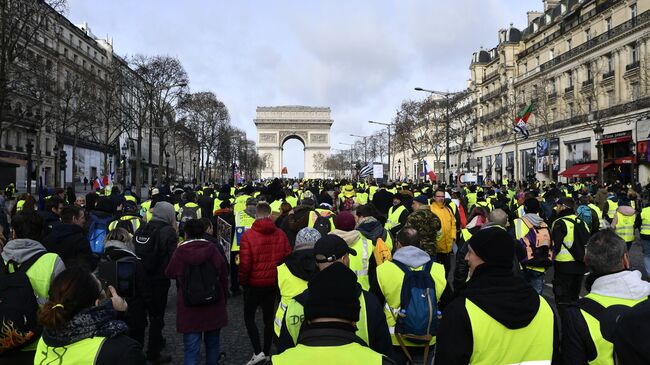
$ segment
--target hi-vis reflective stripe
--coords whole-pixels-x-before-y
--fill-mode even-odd
[[[545,360],[540,360],[538,361],[526,361],[518,363],[508,364],[506,365],[550,365],[551,363],[551,361]]]
[[[650,230],[650,224],[641,224],[641,230],[647,229]]]
[[[398,314],[400,310],[399,308],[395,309],[391,308],[388,304],[389,303],[385,303],[385,309],[392,314],[395,319],[397,318]],[[389,326],[389,332],[392,336],[393,335],[395,334],[395,327],[393,326]],[[394,321],[397,322],[396,320]]]

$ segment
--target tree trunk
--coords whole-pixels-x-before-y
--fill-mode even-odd
[[[142,197],[142,185],[143,181],[142,176],[142,142],[143,138],[142,133],[142,128],[139,128],[138,131],[136,147],[136,159],[135,163],[136,167],[135,172],[135,181],[136,191],[138,195]]]
[[[156,179],[159,185],[163,180],[163,169],[165,168],[164,159],[165,148],[164,137],[162,133],[159,133],[158,138],[159,136],[159,147],[158,160],[159,158],[158,164],[158,168],[157,175]]]

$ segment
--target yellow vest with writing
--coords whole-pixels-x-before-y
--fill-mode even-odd
[[[544,298],[540,297],[540,303],[537,314],[527,326],[519,329],[510,329],[491,317],[480,308],[468,299],[465,299],[465,307],[470,320],[473,340],[473,350],[470,359],[471,365],[516,364],[532,364],[539,365],[546,364],[550,365],[553,355],[553,341],[554,315],[551,308]]]
[[[387,262],[377,267],[377,280],[386,301],[384,311],[389,328],[392,344],[398,347],[400,344],[395,334],[396,317],[400,310],[402,285],[404,280],[404,273],[397,265],[392,262]],[[444,266],[438,263],[433,263],[430,272],[435,284],[436,299],[438,302],[446,285],[446,279]],[[404,339],[402,340],[406,346],[425,346],[422,344],[416,344]],[[424,265],[414,269],[414,271],[420,271],[424,269]],[[436,336],[431,339],[430,344],[436,344]]]
[[[95,364],[100,350],[106,339],[105,337],[92,337],[78,341],[66,346],[60,347],[51,347],[45,344],[42,338],[38,342],[34,359],[34,364],[91,365]]]
[[[239,252],[240,248],[240,243],[241,237],[246,230],[252,227],[256,217],[252,217],[244,211],[239,211],[235,216],[235,233],[233,237],[233,241],[231,247],[231,252]]]
[[[276,312],[274,322],[274,329],[275,333],[279,338],[283,318],[289,302],[292,298],[302,293],[307,287],[307,281],[293,275],[285,263],[284,263],[277,267],[278,288],[279,287],[281,296],[279,305]]]

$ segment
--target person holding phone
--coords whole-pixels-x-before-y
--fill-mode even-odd
[[[123,277],[126,286],[132,286],[123,288],[127,293],[119,292],[122,288],[118,288],[118,293],[125,296],[129,309],[124,318],[129,328],[129,336],[140,343],[142,348],[144,344],[145,332],[147,324],[147,306],[151,304],[151,288],[149,278],[140,260],[134,252],[135,250],[130,233],[124,228],[119,227],[109,232],[106,238],[105,248],[105,252],[101,259],[104,262],[114,262],[116,270],[119,264],[123,264],[128,271],[132,271],[132,279],[130,279],[128,273],[124,273],[125,270],[119,270],[128,277]],[[125,264],[132,265],[133,269],[131,269]]]
[[[125,312],[128,307],[126,300],[118,295],[112,286],[108,286],[108,293],[103,289],[99,280],[91,273],[79,268],[72,268],[64,271],[53,280],[49,293],[49,300],[39,312],[39,321],[44,327],[43,335],[38,343],[34,364],[42,364],[55,363],[61,365],[69,365],[87,363],[89,359],[95,359],[93,363],[97,365],[111,364],[130,365],[146,365],[146,360],[139,343],[126,335],[128,328],[125,322],[116,319],[118,312]]]

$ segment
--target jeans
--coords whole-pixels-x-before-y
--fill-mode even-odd
[[[266,355],[270,354],[271,345],[273,337],[273,331],[274,309],[277,293],[277,286],[269,287],[246,287],[244,291],[244,319],[246,328],[255,354],[262,352]],[[263,349],[260,343],[260,338],[258,329],[255,322],[255,313],[260,305],[262,308],[263,322],[264,326],[263,333],[264,338]]]
[[[646,240],[641,240],[641,241],[643,252],[645,269],[648,276],[650,276],[650,241]]]
[[[184,350],[184,365],[198,365],[200,361],[199,357],[201,345],[201,338],[203,337],[206,349],[206,365],[217,365],[219,360],[220,352],[220,329],[206,332],[190,333],[183,334]]]
[[[523,275],[524,279],[528,282],[539,295],[542,295],[544,286],[545,273],[525,268],[523,271]]]

